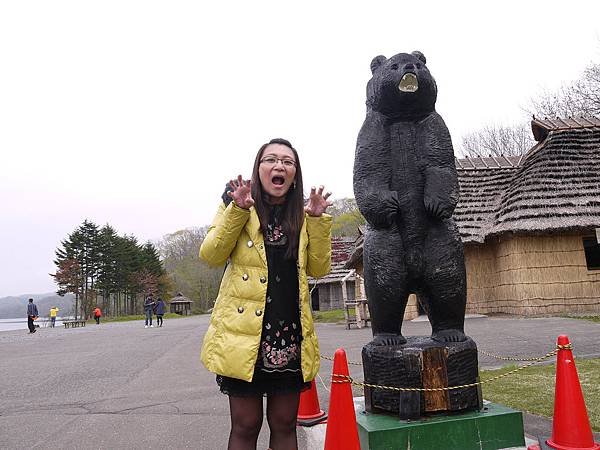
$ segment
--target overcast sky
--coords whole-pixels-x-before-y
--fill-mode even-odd
[[[86,217],[100,225],[110,223],[120,234],[134,234],[141,240],[154,240],[179,229],[211,223],[225,181],[240,173],[248,178],[257,148],[272,137],[286,137],[300,152],[306,186],[323,183],[338,198],[352,196],[352,168],[356,137],[365,115],[365,88],[373,56],[422,50],[439,87],[437,109],[448,125],[457,151],[463,134],[490,123],[507,124],[529,121],[523,110],[531,98],[545,89],[553,90],[580,76],[587,64],[600,61],[600,1],[415,2],[257,1],[222,2],[178,1],[40,1],[10,0],[0,2],[0,296],[53,291],[54,250]]]

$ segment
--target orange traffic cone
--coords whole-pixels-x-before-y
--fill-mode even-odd
[[[338,349],[335,353],[334,357],[329,409],[329,417],[327,425],[324,450],[360,450],[360,446],[351,385],[349,381],[349,375],[346,355],[344,349]]]
[[[555,398],[552,437],[545,442],[553,448],[560,450],[600,450],[600,445],[594,442],[589,419],[569,341],[567,335],[560,335],[557,340],[558,349],[556,370]]]
[[[315,382],[313,379],[310,389],[301,393],[297,419],[297,424],[301,426],[312,426],[322,422],[327,418],[327,414],[322,410],[320,408],[318,396]]]

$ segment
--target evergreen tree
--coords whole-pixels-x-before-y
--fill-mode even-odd
[[[58,293],[62,295],[68,291],[76,294],[76,315],[82,314],[85,318],[98,301],[98,292],[102,299],[102,306],[106,313],[116,315],[140,312],[139,297],[149,290],[166,293],[170,286],[169,279],[161,262],[158,251],[152,243],[140,244],[135,236],[119,236],[114,229],[108,224],[100,229],[93,222],[85,220],[78,228],[67,236],[56,251],[56,260],[57,272],[53,275],[58,285]]]
[[[119,309],[118,296],[119,288],[117,280],[117,261],[116,248],[119,237],[113,227],[107,224],[99,230],[99,261],[97,287],[103,298],[102,306],[107,315],[118,314]],[[112,296],[113,302],[110,301]]]

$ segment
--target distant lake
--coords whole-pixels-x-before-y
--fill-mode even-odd
[[[9,319],[0,319],[0,332],[4,331],[17,330],[21,329],[24,330],[28,330],[27,323],[27,318],[13,318]],[[50,327],[50,321],[46,318],[40,318],[33,322],[41,328],[46,326]],[[57,318],[55,326],[62,326],[62,318]]]

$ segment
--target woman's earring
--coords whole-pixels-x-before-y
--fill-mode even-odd
[[[295,189],[296,187],[296,182],[295,179],[292,185],[292,188]]]

